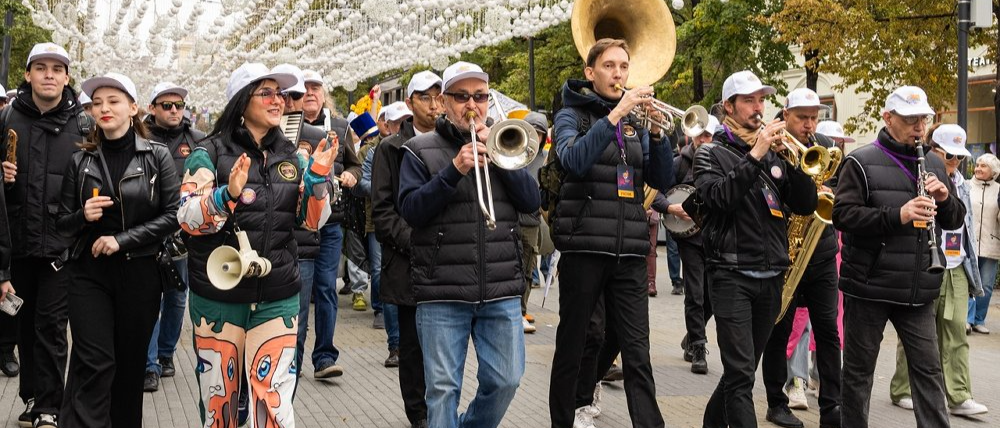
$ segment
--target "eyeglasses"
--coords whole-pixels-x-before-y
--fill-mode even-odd
[[[955,155],[948,153],[943,149],[939,148],[935,149],[942,153],[946,160],[952,160],[957,158],[959,161],[963,161],[968,156],[962,155]]]
[[[170,111],[174,106],[179,110],[184,110],[186,103],[183,101],[178,101],[176,102],[162,102],[158,103],[162,110],[166,111]]]
[[[420,95],[415,95],[414,98],[415,98],[419,101],[424,104],[431,104],[436,102],[438,98],[427,94],[422,94]]]
[[[281,92],[275,89],[269,88],[265,88],[260,91],[251,95],[256,96],[262,97],[263,101],[273,103],[276,99],[283,98],[283,96]]]
[[[286,100],[286,102],[289,98],[292,100],[297,101],[301,99],[305,96],[305,94],[300,92],[283,92],[282,95]]]
[[[445,94],[454,98],[457,102],[462,103],[467,103],[470,99],[474,100],[478,104],[488,103],[489,98],[489,94],[487,93],[465,94],[467,93],[454,93],[446,92]]]
[[[925,124],[930,124],[932,120],[932,116],[927,115],[923,115],[905,116],[893,113],[898,117],[907,125],[913,126],[921,122]]]

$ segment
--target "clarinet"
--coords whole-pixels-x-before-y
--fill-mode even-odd
[[[930,255],[930,264],[926,269],[926,273],[937,274],[943,273],[945,268],[942,262],[936,240],[936,233],[933,216],[930,221],[926,222],[926,229],[928,233],[928,243]],[[917,191],[918,196],[929,197],[926,190],[925,181],[932,174],[926,171],[923,141],[917,139],[916,144],[916,149],[918,158],[917,163],[918,170]]]

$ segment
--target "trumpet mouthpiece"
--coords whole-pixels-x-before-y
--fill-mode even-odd
[[[475,111],[470,111],[465,114],[467,120],[471,120],[475,119],[478,115]]]
[[[615,84],[614,88],[617,90],[621,91],[624,90],[623,86],[620,84]]]

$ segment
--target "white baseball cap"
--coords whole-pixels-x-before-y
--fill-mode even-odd
[[[81,86],[83,93],[92,99],[95,91],[100,88],[105,87],[110,87],[115,88],[127,93],[131,97],[133,102],[137,102],[138,98],[135,84],[131,79],[124,75],[117,73],[109,72],[102,76],[93,77],[83,82]]]
[[[0,93],[2,93],[2,95],[0,95],[0,97],[5,98],[7,98],[6,91],[2,85],[0,85]]]
[[[285,92],[291,92],[306,93],[304,73],[299,67],[291,64],[280,64],[272,69],[272,72],[279,73],[288,73],[293,75],[297,78],[297,83],[291,87],[285,89]]]
[[[30,52],[27,61],[26,66],[30,66],[32,62],[42,59],[55,59],[60,61],[68,67],[70,63],[69,55],[64,48],[54,43],[48,42],[44,43],[35,44]]]
[[[17,95],[17,90],[15,89],[11,89],[6,92],[7,99],[8,98],[15,98]]]
[[[442,78],[431,71],[423,71],[413,75],[407,87],[407,98],[410,98],[414,92],[425,92],[435,85],[439,86],[443,86]]]
[[[730,75],[725,81],[723,87],[723,100],[727,100],[736,95],[749,95],[763,90],[765,95],[772,95],[776,93],[776,88],[763,84],[758,77],[748,70],[744,70]]]
[[[308,70],[303,70],[303,75],[304,83],[316,83],[322,85],[326,84],[325,83],[321,75],[316,71],[307,69]]]
[[[92,104],[92,101],[90,97],[85,93],[81,92],[79,95],[78,100],[80,105],[83,106],[90,104]]]
[[[824,135],[831,138],[841,139],[845,142],[851,143],[856,141],[855,139],[845,135],[845,132],[841,124],[835,121],[828,120],[819,122],[816,128],[816,133]]]
[[[182,99],[187,97],[188,93],[187,89],[184,88],[171,82],[161,82],[154,87],[150,97],[150,104],[154,103],[159,96],[166,94],[174,94],[179,95]]]
[[[451,65],[444,70],[443,77],[443,84],[442,91],[445,91],[454,83],[464,79],[473,78],[489,83],[489,75],[485,73],[480,66],[463,61],[459,61]]]
[[[889,112],[894,112],[899,115],[904,116],[929,115],[934,116],[935,112],[930,106],[925,92],[921,88],[913,86],[904,86],[894,90],[887,98],[882,113]]]
[[[720,125],[720,121],[713,115],[709,115],[709,120],[704,132],[709,134],[713,136],[718,129]]]
[[[298,81],[294,75],[287,73],[274,72],[262,63],[244,63],[232,73],[227,86],[226,91],[227,100],[231,100],[236,94],[249,85],[262,80],[269,79],[276,81],[280,90],[293,87]]]
[[[784,109],[791,109],[801,107],[818,107],[822,110],[830,110],[830,106],[821,103],[818,95],[810,89],[806,88],[799,88],[790,92],[786,98]]]
[[[387,121],[394,121],[402,119],[408,116],[412,116],[412,112],[411,112],[404,102],[397,101],[382,109],[383,112]]]
[[[934,132],[931,139],[941,148],[949,154],[962,156],[971,157],[971,153],[966,149],[965,145],[967,138],[966,131],[958,125],[952,124],[942,124]]]

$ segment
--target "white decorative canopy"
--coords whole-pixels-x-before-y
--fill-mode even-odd
[[[73,58],[72,75],[78,80],[111,71],[123,73],[134,79],[142,95],[160,81],[172,81],[188,88],[190,103],[218,110],[225,103],[224,88],[231,71],[244,62],[262,62],[270,66],[288,62],[323,74],[328,90],[338,86],[352,91],[361,80],[386,71],[424,64],[440,70],[462,53],[517,37],[527,37],[570,18],[572,2],[567,0],[225,0],[208,1],[170,0],[21,0],[31,11],[36,24],[53,32],[53,42],[65,46]]]

